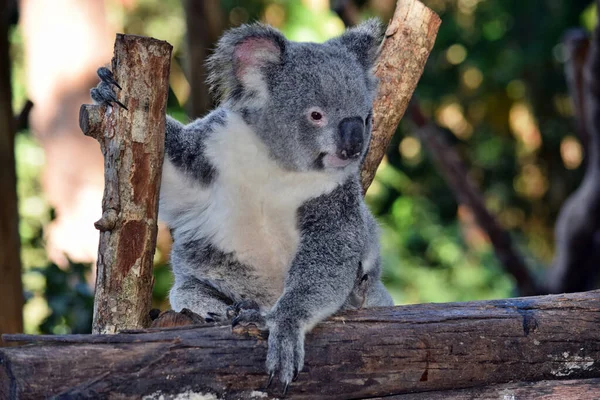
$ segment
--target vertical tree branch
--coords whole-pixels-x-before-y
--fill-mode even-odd
[[[223,18],[219,0],[206,0],[202,1],[192,0],[185,0],[183,4],[185,9],[187,33],[186,35],[187,53],[186,67],[191,90],[188,107],[188,114],[191,119],[203,116],[211,107],[211,102],[207,82],[207,71],[205,65],[205,60],[209,54],[209,50],[217,40],[223,29]]]
[[[112,67],[115,78],[123,89],[118,94],[119,100],[127,105],[128,110],[115,107],[83,105],[80,111],[80,126],[83,132],[99,141],[105,160],[105,188],[102,206],[102,218],[94,225],[100,230],[93,326],[93,333],[114,333],[121,330],[148,326],[153,282],[152,269],[156,242],[158,199],[164,150],[165,117],[172,46],[166,42],[150,38],[119,34],[116,39]]]
[[[15,129],[12,108],[12,94],[10,78],[10,69],[8,31],[9,6],[12,1],[0,0],[0,55],[0,191],[2,198],[0,206],[0,333],[19,332],[23,330],[22,310],[23,302],[20,256],[20,240],[18,228],[18,216],[14,144]]]
[[[425,64],[434,44],[441,21],[435,13],[417,0],[398,0],[394,15],[387,28],[380,55],[375,70],[375,74],[380,80],[379,91],[374,103],[373,112],[373,132],[369,150],[361,170],[362,191],[366,192],[386,151],[388,145],[396,130],[397,126],[405,111],[423,71]]]

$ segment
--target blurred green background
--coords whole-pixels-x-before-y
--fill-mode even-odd
[[[425,114],[439,124],[467,162],[471,174],[484,194],[486,204],[511,234],[532,270],[542,275],[553,256],[553,226],[562,202],[578,185],[583,174],[582,149],[575,132],[563,69],[565,53],[560,40],[566,29],[578,26],[591,30],[596,13],[591,1],[535,0],[423,0],[443,18],[437,41],[416,92]],[[503,271],[486,236],[474,223],[468,208],[459,206],[408,123],[402,122],[366,199],[381,223],[385,282],[397,303],[439,302],[510,297],[515,294],[513,278]],[[43,194],[39,180],[44,169],[44,151],[28,130],[18,132],[16,147],[24,287],[26,292],[25,331],[29,333],[81,333],[90,331],[93,288],[91,265],[71,262],[60,267],[49,261],[45,248],[45,227],[55,216]],[[169,112],[185,122],[186,86],[183,64],[186,25],[183,6],[179,0],[106,1],[107,17],[123,27],[124,32],[151,36],[169,41],[174,47],[174,64]],[[279,27],[290,40],[321,41],[341,33],[345,26],[326,0],[296,1],[220,1],[227,27],[259,19]],[[27,97],[23,36],[18,24],[11,29],[14,106],[19,111]],[[164,247],[156,255],[154,300],[156,305],[166,309],[171,278]],[[394,1],[355,1],[362,19],[373,15],[389,19]]]

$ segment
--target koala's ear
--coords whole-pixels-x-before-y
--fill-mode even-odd
[[[378,55],[381,42],[383,38],[384,31],[381,22],[376,18],[371,18],[354,27],[347,30],[342,35],[327,42],[334,45],[341,45],[354,54],[364,68],[369,69],[373,66]]]
[[[209,59],[207,64],[209,72],[208,80],[212,89],[221,100],[241,95],[245,91],[264,96],[268,94],[266,83],[264,79],[264,71],[270,66],[281,64],[285,52],[286,40],[280,32],[267,25],[257,23],[250,25],[245,25],[232,29],[225,33],[219,41],[213,54]]]

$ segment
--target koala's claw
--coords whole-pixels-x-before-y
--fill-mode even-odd
[[[292,324],[280,323],[270,325],[271,329],[269,336],[269,348],[267,356],[267,369],[270,374],[279,373],[279,379],[284,385],[283,391],[284,395],[287,391],[290,384],[298,378],[299,371],[302,369],[304,362],[304,336],[299,328]]]
[[[208,316],[204,318],[205,322],[211,323],[216,322],[224,320],[223,319],[221,314],[212,312],[208,312],[207,315]]]
[[[122,90],[122,88],[116,81],[111,70],[105,67],[102,67],[98,68],[97,73],[98,77],[104,82],[108,83],[115,86],[121,90]]]
[[[127,110],[129,109],[118,100],[112,86],[114,85],[120,88],[120,86],[115,81],[111,71],[108,68],[102,67],[98,69],[97,73],[101,81],[96,87],[90,90],[91,99],[98,105],[112,105],[114,103]]]
[[[264,389],[265,389],[265,390],[269,388],[274,378],[275,374],[273,371],[272,373],[270,373],[267,383]]]
[[[233,318],[232,323],[232,328],[238,326],[246,327],[250,325],[254,325],[260,330],[267,330],[265,317],[257,310],[251,309],[243,309],[239,311],[237,316]]]
[[[232,305],[227,307],[226,314],[229,319],[235,319],[239,315],[241,311],[246,310],[251,310],[260,311],[260,306],[255,301],[251,300],[243,300],[238,302],[237,302]]]

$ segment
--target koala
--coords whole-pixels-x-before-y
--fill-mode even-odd
[[[372,106],[378,82],[371,72],[382,36],[382,28],[377,20],[369,20],[322,44],[291,42],[273,27],[257,23],[232,29],[223,34],[208,62],[209,82],[218,100],[218,107],[202,118],[185,125],[167,116],[164,163],[160,195],[159,218],[168,224],[173,236],[171,259],[175,282],[169,294],[173,310],[190,309],[208,320],[223,321],[234,315],[233,323],[262,323],[269,331],[266,365],[270,383],[276,373],[286,389],[302,368],[304,361],[304,336],[316,324],[339,310],[394,305],[380,278],[379,232],[376,222],[364,203],[359,177],[360,166],[368,149],[372,126]],[[97,98],[111,82],[104,79],[91,97]],[[111,102],[110,96],[99,96]]]

